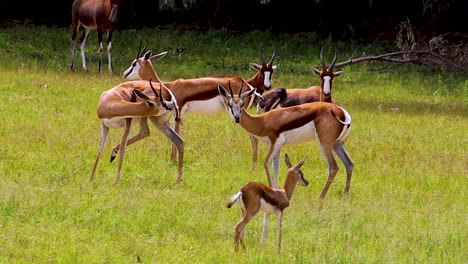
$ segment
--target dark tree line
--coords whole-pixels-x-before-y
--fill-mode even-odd
[[[225,28],[229,30],[244,31],[255,29],[263,30],[267,29],[276,32],[314,32],[321,37],[331,37],[335,40],[353,40],[366,42],[378,39],[382,40],[389,39],[394,40],[400,23],[409,19],[417,31],[429,36],[451,32],[458,32],[462,34],[467,34],[468,28],[467,18],[468,14],[468,1],[464,0],[322,0],[300,0],[296,1],[280,0],[171,0],[167,1],[153,0],[125,0],[120,12],[120,28],[153,27],[157,26],[174,25],[197,30],[201,30]],[[0,25],[12,23],[26,23],[66,27],[70,26],[70,13],[73,0],[51,1],[28,0],[24,1],[10,0],[0,0]]]

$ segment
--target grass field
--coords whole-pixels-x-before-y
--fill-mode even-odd
[[[87,183],[95,159],[100,138],[100,123],[96,115],[97,100],[102,92],[122,82],[120,75],[134,58],[139,41],[147,41],[154,52],[169,51],[169,55],[155,64],[161,79],[166,80],[232,73],[247,78],[255,73],[247,67],[249,62],[259,63],[257,47],[263,41],[266,57],[276,48],[279,68],[273,77],[274,86],[303,87],[318,83],[318,78],[311,74],[310,67],[319,65],[319,46],[313,35],[274,35],[266,31],[240,34],[218,31],[200,33],[166,29],[123,30],[115,32],[113,45],[115,74],[98,74],[95,33],[90,36],[88,47],[89,73],[82,72],[80,56],[77,51],[77,73],[70,72],[70,33],[68,29],[24,26],[0,27],[0,263],[438,263],[467,263],[468,220],[467,207],[468,187],[468,80],[466,75],[432,72],[417,66],[366,64],[344,67],[345,74],[334,81],[333,96],[352,116],[354,125],[345,146],[355,164],[349,200],[343,199],[345,172],[342,164],[325,200],[317,199],[327,176],[327,168],[316,142],[282,148],[294,164],[308,156],[302,170],[311,184],[307,187],[298,187],[284,216],[282,254],[276,255],[276,217],[271,217],[269,236],[263,248],[259,246],[263,218],[260,214],[247,226],[246,239],[248,250],[246,254],[234,252],[234,226],[240,219],[240,208],[227,209],[224,204],[241,186],[250,181],[267,182],[263,168],[251,171],[251,146],[247,133],[224,113],[208,116],[187,115],[181,132],[185,142],[185,181],[176,184],[177,168],[170,163],[170,142],[160,133],[151,127],[152,136],[127,148],[120,184],[112,186],[118,163],[108,163],[111,147],[119,142],[122,131],[112,129],[94,184]],[[339,61],[368,50],[371,46],[327,42],[326,59],[333,56],[334,46],[338,47]],[[281,160],[279,183],[284,181],[285,165]],[[266,153],[266,146],[261,146],[260,163]],[[392,44],[378,43],[383,49]]]

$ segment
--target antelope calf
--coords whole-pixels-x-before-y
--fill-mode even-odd
[[[254,91],[248,91],[242,94],[242,86],[239,90],[239,94],[234,95],[230,86],[230,93],[221,85],[219,85],[219,92],[225,100],[226,106],[230,109],[229,113],[230,117],[252,136],[269,145],[269,150],[264,161],[264,166],[270,187],[276,187],[278,173],[280,149],[284,145],[301,144],[316,139],[319,146],[328,164],[328,178],[319,197],[324,198],[338,170],[338,166],[334,157],[334,153],[341,159],[345,166],[347,174],[344,196],[348,198],[353,168],[353,163],[345,149],[344,143],[350,133],[351,117],[347,111],[336,104],[324,102],[313,102],[284,108],[274,109],[268,112],[257,115],[250,115],[243,107],[243,98],[252,95]],[[271,178],[270,163],[273,163],[273,176]]]
[[[264,224],[260,243],[262,246],[267,235],[269,216],[276,213],[278,226],[277,233],[278,238],[277,245],[278,255],[281,249],[282,223],[282,219],[284,211],[288,206],[294,192],[296,185],[306,186],[310,183],[304,177],[303,173],[300,169],[306,160],[300,162],[293,168],[286,153],[285,158],[285,162],[288,169],[283,189],[268,186],[258,182],[251,182],[245,185],[232,197],[226,207],[230,209],[237,200],[242,212],[242,220],[236,225],[234,238],[235,242],[235,250],[238,251],[240,243],[244,251],[246,250],[244,238],[245,234],[245,227],[253,218],[260,211],[264,212]]]

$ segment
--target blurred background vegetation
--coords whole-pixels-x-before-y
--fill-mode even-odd
[[[399,24],[409,20],[422,39],[428,39],[451,31],[452,37],[461,38],[466,41],[468,24],[466,20],[468,13],[468,1],[460,0],[382,0],[378,1],[366,0],[307,0],[297,1],[275,0],[123,0],[119,14],[120,28],[131,28],[175,26],[194,30],[225,29],[235,31],[268,30],[275,32],[297,33],[302,32],[313,32],[320,38],[331,38],[335,41],[355,41],[367,43],[377,40],[394,40],[400,29]],[[71,23],[71,7],[73,0],[51,2],[53,5],[41,1],[25,0],[27,1],[0,0],[0,25],[7,25],[13,23],[30,24],[63,27],[69,27]]]

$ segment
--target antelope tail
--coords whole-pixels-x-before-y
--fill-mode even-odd
[[[242,193],[243,192],[239,191],[234,195],[233,195],[229,201],[226,206],[227,208],[231,208],[234,203],[241,197],[242,197]]]
[[[345,116],[345,120],[343,121],[340,119],[337,113],[334,112],[337,110],[333,109],[332,108],[332,113],[333,115],[343,126],[342,130],[336,141],[339,142],[344,142],[348,136],[350,132],[351,121],[351,117],[349,113],[343,108],[339,106],[338,106],[342,111]]]

